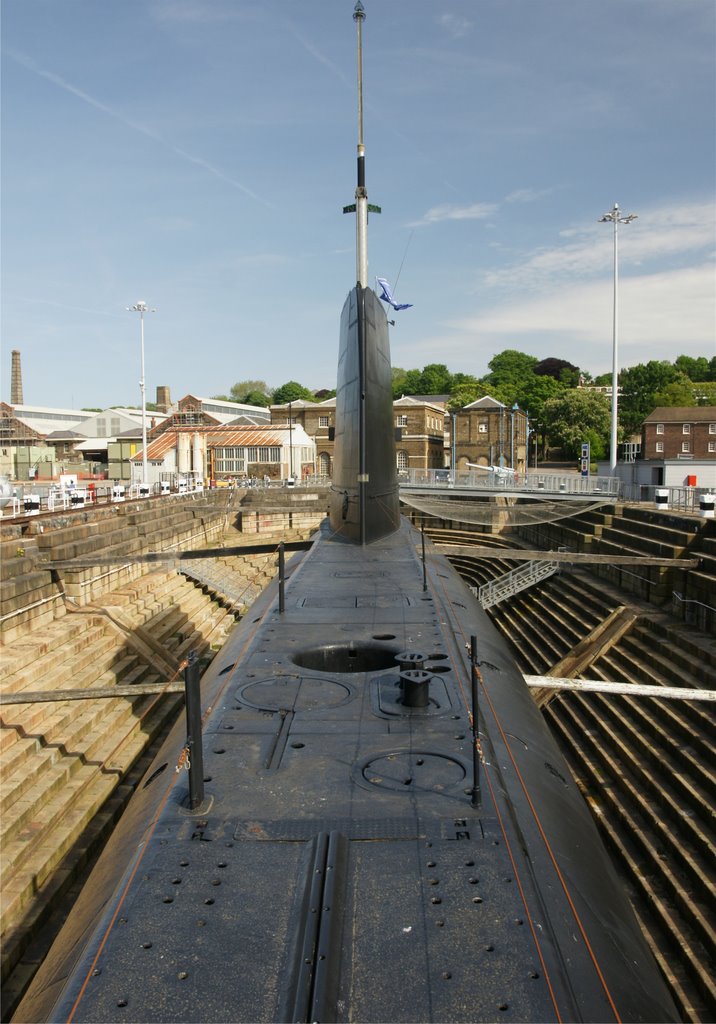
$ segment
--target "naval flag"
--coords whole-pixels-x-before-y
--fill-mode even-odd
[[[379,297],[382,300],[388,303],[396,310],[401,310],[411,308],[413,304],[400,304],[396,302],[392,294],[390,286],[387,280],[379,278],[377,278],[377,284],[381,287],[382,293]]]

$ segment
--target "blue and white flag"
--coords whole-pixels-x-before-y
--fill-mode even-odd
[[[411,308],[413,304],[406,303],[402,304],[396,302],[392,294],[389,283],[385,279],[377,278],[377,284],[381,287],[382,293],[379,297],[382,301],[389,303],[395,310],[401,310]]]

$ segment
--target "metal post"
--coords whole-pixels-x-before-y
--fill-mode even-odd
[[[279,589],[279,613],[283,614],[285,610],[285,549],[284,542],[280,542],[278,548]]]
[[[192,651],[188,656],[188,663],[184,673],[185,683],[185,696],[187,731],[187,747],[189,759],[189,805],[192,810],[196,808],[204,801],[204,777],[202,735],[200,682],[199,665],[196,652]]]
[[[423,568],[423,592],[427,591],[426,566],[425,541],[424,523],[421,527],[422,560]]]
[[[613,209],[602,217],[599,222],[613,222],[613,329],[612,374],[612,390],[610,436],[610,472],[612,476],[616,475],[617,455],[618,403],[618,224],[630,224],[639,215],[631,214],[622,216],[618,203],[615,203]]]
[[[481,803],[481,798],[479,768],[479,751],[478,747],[479,731],[479,709],[477,663],[477,636],[472,635],[470,641],[471,684],[472,696],[472,737],[473,759],[473,781],[471,802],[473,807],[479,807]]]

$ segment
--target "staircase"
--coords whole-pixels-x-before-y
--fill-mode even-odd
[[[610,694],[543,691],[544,714],[587,801],[629,893],[647,939],[665,975],[685,1021],[714,1021],[716,1017],[713,965],[716,960],[716,888],[714,884],[716,769],[716,717],[712,703]],[[529,546],[552,547],[569,542],[570,549],[674,555],[698,552],[702,559],[698,571],[667,570],[666,575],[636,567],[634,574],[607,566],[596,569],[594,574],[575,570],[554,575],[494,606],[490,615],[510,644],[518,664],[526,674],[567,676],[666,686],[716,688],[716,643],[712,629],[703,631],[670,615],[669,588],[678,583],[697,609],[713,605],[716,592],[716,560],[711,529],[698,522],[654,522],[644,511],[614,509],[606,515],[592,512],[582,523],[552,524],[529,531]],[[506,566],[462,556],[451,560],[470,584],[482,586]],[[474,540],[482,545],[489,539],[478,535]]]
[[[545,579],[559,571],[560,563],[553,561],[530,561],[477,588],[471,587],[484,609],[488,609]]]

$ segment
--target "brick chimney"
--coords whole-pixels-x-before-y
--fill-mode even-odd
[[[12,350],[11,381],[11,387],[10,404],[13,406],[24,404],[20,355],[20,350]]]

